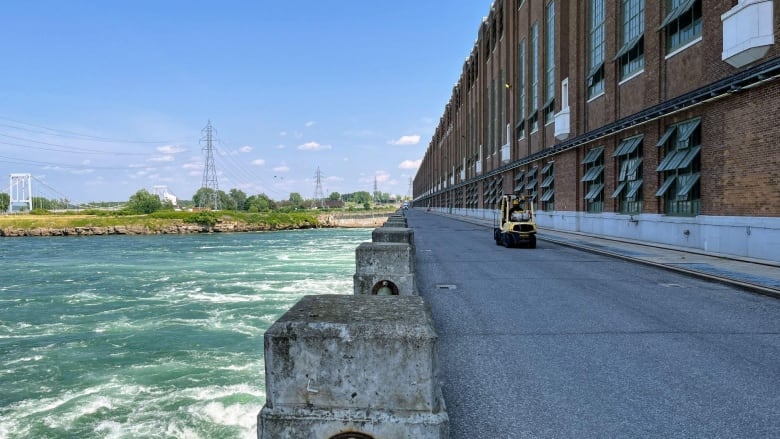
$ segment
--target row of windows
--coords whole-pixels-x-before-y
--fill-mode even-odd
[[[530,79],[526,72],[526,39],[521,40],[518,47],[517,92],[518,123],[516,127],[517,138],[524,138],[527,129],[532,133],[539,129],[539,111],[543,111],[544,123],[552,123],[554,116],[555,78],[554,41],[555,23],[555,4],[553,0],[545,6],[545,67],[545,102],[539,107],[539,22],[532,23],[528,52],[530,56]],[[644,67],[645,0],[620,0],[620,48],[612,59],[619,66],[619,77],[622,81],[641,72]],[[659,29],[666,32],[667,53],[671,53],[700,37],[702,30],[702,11],[701,0],[666,0],[668,12]],[[587,75],[588,99],[603,94],[605,88],[605,54],[606,40],[605,25],[606,17],[605,0],[589,0],[589,70]],[[526,114],[526,85],[530,85],[530,114]],[[498,133],[500,126],[491,128]]]
[[[699,214],[700,198],[700,154],[701,148],[700,119],[697,118],[669,126],[656,146],[663,149],[663,158],[656,169],[662,178],[662,184],[654,196],[663,198],[666,215],[695,215]],[[643,136],[639,135],[622,140],[612,155],[618,170],[617,179],[611,198],[617,200],[618,210],[622,213],[637,214],[642,212],[643,189]],[[603,212],[605,194],[603,173],[605,160],[603,154],[604,146],[590,149],[581,163],[584,173],[580,181],[584,184],[587,212]]]
[[[662,149],[662,159],[656,169],[660,175],[662,183],[654,195],[663,199],[666,215],[699,215],[700,197],[699,181],[701,169],[700,162],[701,140],[700,119],[696,118],[669,126],[656,146]],[[615,200],[618,212],[637,215],[643,211],[643,134],[622,139],[611,156],[611,165],[616,166],[617,174],[610,197]],[[607,195],[604,171],[607,161],[604,154],[605,146],[599,146],[588,150],[581,162],[582,170],[581,182],[587,211],[596,213],[603,212]],[[554,161],[543,164],[538,176],[536,167],[516,171],[514,178],[514,193],[523,194],[537,201],[541,209],[548,211],[555,210],[555,178]],[[485,206],[495,203],[500,181],[493,180],[485,189]]]
[[[620,80],[624,80],[642,71],[644,67],[645,0],[620,0],[620,48],[612,60],[618,64]],[[666,49],[668,55],[700,37],[702,33],[702,0],[666,0],[667,14],[658,29],[665,31]],[[590,0],[589,15],[589,70],[587,78],[588,97],[592,98],[604,92],[604,72],[606,35],[604,30],[605,16],[605,0]]]

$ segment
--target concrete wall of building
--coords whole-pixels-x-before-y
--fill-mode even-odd
[[[780,262],[780,218],[773,217],[719,216],[674,217],[655,214],[628,215],[612,213],[600,213],[596,214],[572,211],[536,211],[536,224],[541,228],[588,234],[619,239],[642,241],[647,243],[674,246],[711,253]],[[499,215],[496,209],[450,209],[436,208],[438,212],[496,222]]]

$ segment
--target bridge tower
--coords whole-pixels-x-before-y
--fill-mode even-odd
[[[31,174],[14,173],[10,174],[9,197],[8,213],[12,213],[15,206],[26,206],[28,210],[32,211],[32,178]]]
[[[214,135],[215,131],[212,127],[210,120],[209,120],[206,127],[202,130],[203,137],[199,141],[204,144],[203,149],[206,155],[202,184],[201,188],[207,188],[212,190],[211,200],[200,200],[198,207],[207,207],[215,210],[219,210],[219,190],[213,152],[214,148]]]

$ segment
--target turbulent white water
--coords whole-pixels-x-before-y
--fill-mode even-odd
[[[0,240],[0,429],[0,438],[256,438],[256,417],[265,400],[264,385],[263,332],[305,294],[351,294],[357,245],[371,239],[371,229],[319,229],[315,230],[262,233],[191,235],[8,238]]]

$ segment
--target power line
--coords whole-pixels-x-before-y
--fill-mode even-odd
[[[23,147],[27,148],[70,153],[93,154],[121,155],[138,156],[148,155],[148,153],[132,153],[108,151],[104,151],[84,148],[74,147],[67,145],[51,143],[18,137],[5,134],[0,134],[0,136],[39,144],[62,147],[67,149],[46,148],[17,143],[5,142],[0,141],[0,144]]]
[[[38,161],[28,160],[16,158],[17,157],[0,156],[0,158],[5,159],[6,163],[20,164],[25,165],[31,165],[44,166],[67,169],[92,169],[115,170],[123,170],[128,168],[126,166],[120,167],[107,167],[95,166],[73,165],[57,163]]]
[[[39,134],[52,135],[52,136],[78,138],[83,139],[100,141],[108,143],[149,143],[147,144],[171,143],[170,141],[162,140],[148,141],[150,140],[135,140],[119,139],[97,136],[70,131],[52,128],[40,125],[33,124],[3,117],[0,117],[0,120],[33,127],[47,131],[32,130],[28,128],[5,124],[0,124],[2,126]]]

